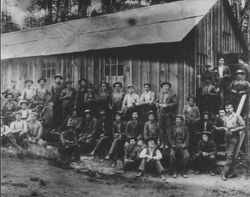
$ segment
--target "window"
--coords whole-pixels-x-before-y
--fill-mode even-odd
[[[223,37],[222,35],[223,39],[222,41],[223,43],[223,51],[225,52],[229,52],[230,50],[230,42],[231,34],[227,32],[223,32]]]
[[[208,56],[204,54],[198,53],[198,64],[196,68],[197,72],[197,86],[198,88],[201,87],[201,76],[205,69],[205,65],[207,64],[207,58]]]
[[[53,78],[54,74],[55,76],[56,71],[56,67],[54,63],[48,62],[42,62],[42,68],[41,66],[42,72],[42,77],[49,79],[49,78]]]
[[[119,58],[106,58],[105,61],[105,75],[106,77],[117,76],[123,76],[124,72],[123,73],[124,63],[123,61],[118,59]]]

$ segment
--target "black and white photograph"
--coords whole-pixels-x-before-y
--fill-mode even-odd
[[[1,118],[1,197],[207,197],[250,197],[250,0],[1,0]]]

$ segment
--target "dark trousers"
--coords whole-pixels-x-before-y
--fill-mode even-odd
[[[3,146],[7,146],[5,145],[11,144],[15,146],[15,147],[18,146],[14,136],[11,134],[7,134],[9,135],[5,135],[1,136],[1,145]]]
[[[239,141],[239,136],[232,136],[230,137],[229,137],[228,141],[229,143],[227,145],[227,153],[226,162],[225,164],[222,172],[227,176],[228,175],[231,173],[233,173],[235,162],[235,155]]]
[[[158,114],[158,118],[159,126],[160,129],[163,133],[164,137],[167,136],[169,128],[170,128],[171,124],[171,118],[168,113],[159,112]]]
[[[180,148],[171,148],[170,153],[170,168],[173,173],[176,173],[177,171],[177,159],[181,160],[182,167],[183,173],[187,173],[188,167],[189,157],[189,153],[187,148],[182,148],[178,147]]]
[[[105,153],[108,149],[110,145],[111,140],[112,140],[110,136],[104,136],[100,138],[99,137],[99,141],[98,139],[96,146],[95,144],[94,150],[93,150],[95,155],[98,154],[98,155],[105,154]]]
[[[17,144],[18,145],[23,147],[27,144],[25,144],[26,134],[21,134],[19,131],[18,133],[14,133],[12,134]]]
[[[204,156],[201,154],[197,154],[195,158],[195,164],[196,170],[201,171],[207,170],[212,171],[216,170],[215,169],[216,159],[215,155]]]
[[[124,156],[124,149],[125,139],[120,137],[118,137],[114,139],[112,143],[111,147],[109,151],[109,155],[112,157],[113,157],[114,160],[118,160],[118,159],[122,160]]]
[[[188,126],[189,138],[190,142],[189,140],[189,152],[191,156],[192,158],[196,152],[197,148],[198,137],[197,132],[197,124],[195,123],[190,123]]]
[[[61,158],[64,159],[72,159],[74,156],[74,159],[80,159],[80,150],[78,145],[76,144],[74,145],[61,145],[58,150],[59,153]]]
[[[96,140],[94,136],[92,136],[88,137],[88,135],[84,135],[79,138],[79,142],[81,147],[81,150],[85,153],[89,153],[94,147],[96,143]]]
[[[149,160],[149,161],[146,159],[142,159],[140,165],[138,169],[143,172],[146,170],[154,170],[156,169],[158,174],[160,174],[164,172],[164,169],[160,161],[158,160]]]
[[[59,100],[58,102],[54,102],[53,111],[53,124],[54,128],[57,128],[61,125],[63,117],[62,108],[62,104]]]

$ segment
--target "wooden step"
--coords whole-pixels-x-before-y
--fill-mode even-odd
[[[217,160],[216,163],[216,165],[221,167],[225,165],[226,161],[224,160]]]
[[[225,160],[226,158],[226,152],[224,151],[218,151],[217,154],[217,160]]]
[[[217,151],[226,151],[226,145],[224,144],[221,144],[217,145]]]

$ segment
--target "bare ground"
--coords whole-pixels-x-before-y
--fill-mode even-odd
[[[35,158],[31,159],[24,156],[20,158],[14,157],[6,157],[2,157],[1,192],[1,197],[26,197],[30,196],[61,197],[80,197],[88,196],[99,197],[103,196],[110,197],[118,197],[122,196],[131,197],[164,197],[169,196],[173,197],[184,196],[190,197],[201,196],[207,197],[222,196],[228,197],[233,196],[239,197],[250,196],[250,180],[242,176],[223,182],[218,176],[212,177],[208,175],[191,175],[187,180],[179,176],[176,180],[166,175],[166,182],[162,182],[156,177],[146,176],[145,178],[135,179],[135,173],[131,172],[121,176],[114,175],[114,169],[110,167],[110,162],[99,163],[100,161],[93,160],[88,157],[83,157],[81,163],[73,165],[75,170],[68,170],[59,168],[49,164],[47,160],[39,158]]]

